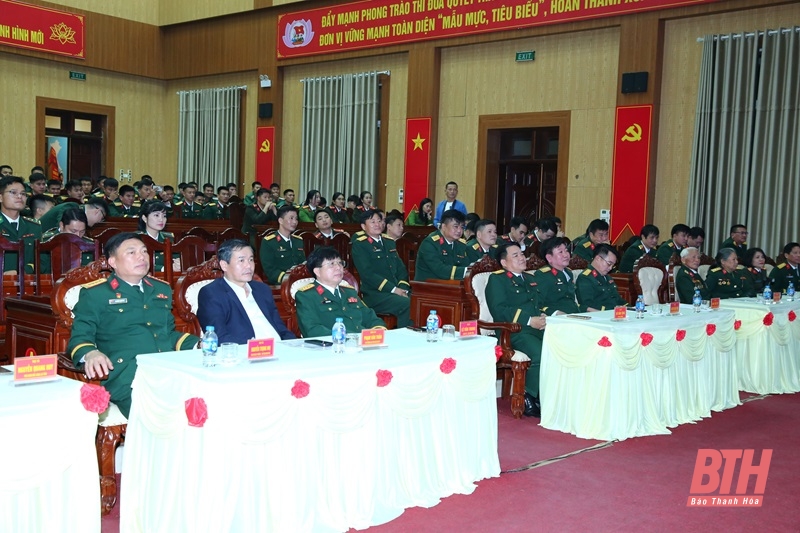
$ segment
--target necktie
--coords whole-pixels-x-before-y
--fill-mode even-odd
[[[341,300],[341,296],[338,286],[335,290],[335,294],[336,298]]]
[[[12,223],[16,231],[19,231],[19,221],[17,220]]]

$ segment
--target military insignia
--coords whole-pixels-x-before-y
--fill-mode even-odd
[[[355,288],[346,282],[341,282],[340,285],[341,287],[350,288],[348,289],[353,289]]]
[[[310,283],[306,285],[299,289],[299,291],[305,291],[309,290],[314,287],[314,283]]]
[[[112,279],[110,283],[110,287],[114,290],[115,290],[119,287],[119,283],[117,279],[115,278],[116,279]]]
[[[106,278],[103,278],[90,282],[82,285],[82,288],[88,289],[97,286],[106,282],[107,280]]]
[[[371,245],[374,241],[375,240],[373,240],[371,236],[370,238],[368,235],[367,240]]]
[[[512,274],[509,270],[507,273],[508,278],[513,278],[513,272]]]
[[[317,289],[318,294],[322,295],[324,291],[323,287],[318,285],[316,291]]]
[[[121,293],[116,293],[116,298],[120,298],[122,297]]]
[[[142,282],[148,285],[148,286],[152,287],[152,283],[146,278],[143,278]]]
[[[357,303],[358,299],[354,297],[349,297],[347,301],[350,303]]]
[[[115,305],[124,304],[128,302],[127,298],[116,298],[112,299],[109,299],[108,304],[111,305]]]
[[[596,278],[598,275],[597,271],[592,271],[592,275]]]
[[[440,245],[444,244],[444,239],[441,237],[439,237],[439,243]]]
[[[169,299],[169,298],[166,294],[160,293],[156,296],[159,299]]]

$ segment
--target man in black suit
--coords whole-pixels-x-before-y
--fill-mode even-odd
[[[220,266],[224,273],[224,277],[215,280],[201,289],[198,295],[198,306],[197,317],[204,331],[207,325],[213,325],[221,343],[232,342],[243,344],[253,338],[262,338],[275,337],[281,340],[296,338],[280,318],[270,288],[262,282],[252,282],[255,267],[253,250],[248,243],[242,240],[232,239],[221,244],[217,253]]]

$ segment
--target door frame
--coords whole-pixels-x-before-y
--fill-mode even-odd
[[[486,216],[490,213],[494,214],[498,204],[497,194],[499,178],[501,130],[511,129],[559,127],[559,143],[556,191],[556,216],[565,219],[566,213],[566,196],[568,179],[570,111],[491,115],[479,115],[477,163],[475,189],[476,209],[480,206],[479,201],[483,199],[482,213]]]
[[[41,158],[45,152],[46,140],[45,116],[47,108],[105,116],[105,124],[102,130],[101,159],[102,175],[111,177],[115,177],[114,167],[115,145],[114,139],[115,123],[115,107],[76,101],[65,100],[36,96],[36,150]]]

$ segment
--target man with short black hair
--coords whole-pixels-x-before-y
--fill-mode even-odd
[[[613,279],[609,275],[616,263],[616,250],[608,244],[601,243],[595,247],[593,261],[576,279],[576,295],[581,312],[601,311],[613,308],[620,305],[626,305],[626,300],[620,295]]]
[[[573,244],[573,254],[589,262],[593,261],[595,248],[599,245],[609,242],[609,224],[605,220],[599,219],[593,219],[590,223],[584,236],[577,239]]]
[[[518,244],[523,252],[525,252],[527,247],[526,240],[528,229],[528,225],[524,217],[516,216],[511,218],[509,224],[510,230],[508,234],[501,235],[500,239],[506,243],[512,242]]]
[[[211,203],[214,199],[214,185],[211,183],[204,183],[202,191],[205,197],[206,201],[205,203]]]
[[[175,207],[181,209],[182,218],[187,219],[199,219],[202,214],[203,206],[196,202],[197,186],[193,183],[188,183],[184,189],[184,197],[183,201],[175,203]]]
[[[57,204],[60,203],[61,199],[62,181],[55,179],[51,179],[47,181],[47,194],[49,194],[53,197]]]
[[[261,244],[260,257],[262,268],[269,284],[280,284],[287,270],[296,265],[305,261],[305,256],[302,238],[292,235],[298,224],[298,216],[297,209],[292,206],[287,205],[277,210],[277,215],[279,227],[277,231],[265,237]]]
[[[202,218],[210,220],[230,220],[230,203],[229,205],[230,194],[229,189],[225,186],[219,186],[217,189],[217,199],[211,202],[203,209]]]
[[[260,181],[254,181],[251,185],[251,192],[245,195],[243,202],[247,207],[254,205],[256,202],[256,195],[258,191],[263,187]]]
[[[85,195],[84,188],[79,180],[71,180],[67,182],[66,188],[67,198],[75,199],[79,203],[83,203]]]
[[[91,196],[93,187],[92,179],[89,177],[80,177],[80,183],[84,193],[84,198],[87,198]]]
[[[32,218],[38,221],[49,211],[53,208],[55,204],[52,198],[41,194],[32,195],[28,200],[28,205],[30,214]]]
[[[115,203],[119,197],[118,188],[120,183],[114,178],[107,177],[101,183],[102,192],[95,194],[95,197],[98,197],[104,200],[108,207],[108,212],[113,214]]]
[[[443,223],[443,215],[445,211],[452,210],[457,210],[466,216],[468,212],[465,204],[457,199],[458,189],[458,184],[453,181],[448,181],[445,188],[446,199],[441,201],[437,206],[433,222],[435,227],[439,227],[439,224]]]
[[[42,231],[47,231],[57,227],[65,211],[72,209],[80,209],[84,211],[86,215],[89,228],[104,220],[108,213],[108,207],[104,200],[100,198],[92,197],[85,204],[80,204],[73,202],[66,202],[52,208],[44,215],[40,219]]]
[[[0,178],[7,176],[12,176],[13,174],[13,169],[10,165],[4,164],[0,166]]]
[[[293,189],[286,189],[283,194],[283,198],[277,202],[277,207],[280,208],[286,205],[295,207],[299,207],[295,203],[295,193]]]
[[[31,191],[31,194],[47,194],[47,180],[44,174],[36,173],[32,173],[29,177],[29,187]]]
[[[632,273],[637,260],[646,255],[656,258],[656,248],[660,232],[658,227],[652,224],[648,224],[642,227],[639,236],[627,249],[624,253],[620,262],[619,271],[623,273]]]
[[[255,225],[263,225],[271,221],[277,220],[277,209],[274,203],[270,201],[270,192],[266,189],[261,188],[256,191],[256,203],[245,208],[242,232],[250,236],[251,247],[255,245],[255,240],[257,232]]]
[[[151,177],[147,175],[143,176],[138,185],[136,190],[139,200],[141,206],[144,202],[156,199],[156,193],[154,189],[154,183]]]
[[[424,281],[428,279],[455,280],[460,280],[464,278],[471,262],[468,256],[466,242],[461,238],[465,219],[465,215],[460,211],[453,209],[442,212],[440,229],[436,230],[423,240],[419,247],[416,262],[415,281]]]
[[[727,248],[731,248],[735,250],[738,260],[741,262],[744,258],[747,248],[746,242],[749,233],[746,226],[739,224],[733,224],[730,229],[730,235],[728,239],[724,240],[720,246],[720,249]]]
[[[695,226],[690,229],[689,235],[687,239],[687,246],[697,248],[702,254],[702,247],[704,243],[705,237],[705,232],[703,228],[698,226]]]
[[[537,270],[534,274],[534,279],[537,283],[537,290],[539,294],[539,301],[542,311],[548,315],[577,313],[579,309],[575,298],[575,286],[571,272],[568,267],[571,257],[567,248],[566,239],[554,237],[541,244],[538,254],[547,261],[548,265]]]
[[[128,185],[124,185],[119,188],[119,203],[115,204],[112,216],[118,217],[133,218],[138,218],[140,206],[135,204],[136,192],[133,186]]]
[[[498,247],[496,243],[497,239],[497,233],[495,221],[485,219],[481,219],[475,223],[474,227],[475,231],[475,237],[466,242],[470,261],[475,262],[480,260],[487,254],[495,259]]]
[[[34,252],[35,242],[42,236],[42,228],[39,221],[20,215],[25,208],[27,196],[22,178],[14,176],[5,176],[0,179],[0,225],[0,234],[8,240],[14,242],[24,242],[24,262],[26,266],[32,268],[34,263]],[[4,273],[18,273],[18,257],[17,252],[6,252],[4,260]]]
[[[667,267],[673,255],[679,255],[681,251],[687,244],[688,237],[691,230],[688,225],[680,223],[673,226],[671,232],[671,238],[660,245],[656,253],[656,257]]]
[[[325,209],[318,209],[314,214],[314,224],[317,229],[314,233],[315,237],[320,240],[330,240],[336,235],[342,233],[347,233],[342,230],[333,228],[332,226],[333,222],[329,211]]]

